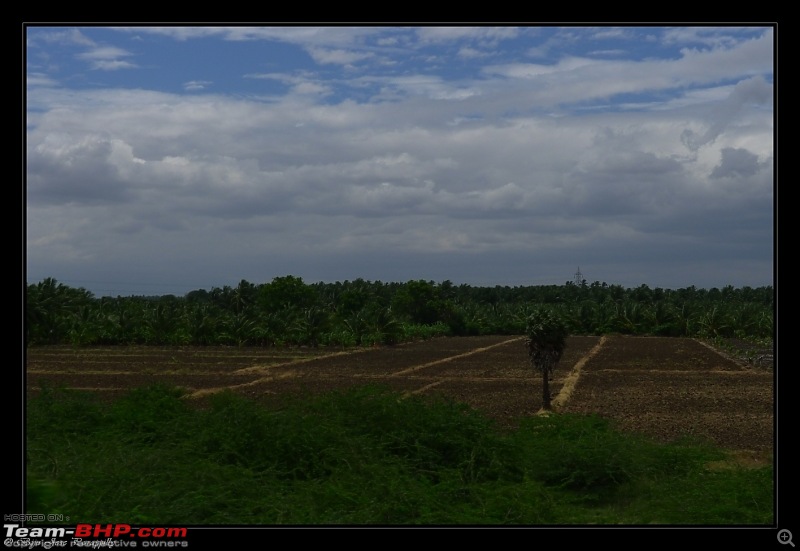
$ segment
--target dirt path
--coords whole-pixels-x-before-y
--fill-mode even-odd
[[[484,347],[473,349],[468,352],[451,356],[438,360],[411,367],[392,373],[392,376],[397,376],[406,375],[430,367],[482,353],[497,347],[504,346],[510,343],[521,341],[525,337],[517,337],[499,343]]]
[[[578,382],[582,369],[590,359],[598,354],[607,341],[607,337],[603,336],[595,347],[590,350],[588,354],[583,357],[575,364],[566,378],[560,391],[556,397],[552,400],[551,405],[554,411],[564,407],[571,396]]]

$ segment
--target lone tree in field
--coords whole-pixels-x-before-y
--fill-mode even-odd
[[[526,333],[527,337],[526,344],[531,365],[542,373],[543,403],[542,410],[552,410],[549,383],[554,369],[560,360],[566,344],[567,328],[561,319],[547,310],[540,309],[533,312],[527,319]]]

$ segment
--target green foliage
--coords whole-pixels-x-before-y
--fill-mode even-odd
[[[85,395],[49,389],[28,401],[27,489],[29,513],[65,513],[84,522],[160,524],[346,525],[643,524],[658,522],[681,524],[769,524],[772,520],[772,469],[711,471],[709,461],[724,458],[723,452],[692,443],[657,444],[638,436],[617,432],[610,423],[594,416],[558,415],[528,419],[512,432],[498,430],[490,420],[466,406],[451,401],[404,397],[383,387],[366,387],[289,401],[281,409],[268,409],[230,391],[215,396],[201,408],[190,404],[179,389],[153,385],[131,393],[108,407]]]
[[[632,520],[624,522],[639,522],[643,520],[651,524],[674,525],[686,525],[695,524],[741,526],[747,525],[768,527],[775,524],[774,495],[775,484],[773,467],[766,467],[755,469],[733,466],[722,470],[700,468],[694,469],[679,477],[661,476],[640,480],[628,490],[625,502],[625,516]]]
[[[312,307],[318,303],[319,297],[314,288],[305,284],[301,278],[289,275],[274,278],[271,283],[261,286],[258,296],[259,305],[266,312],[295,308],[300,310]]]
[[[380,451],[402,459],[418,473],[435,481],[439,479],[441,469],[454,469],[463,481],[493,480],[510,475],[510,460],[513,455],[500,438],[493,434],[491,421],[466,406],[447,400],[431,400],[413,396],[399,401],[395,393],[380,387],[368,386],[330,394],[311,403],[315,418],[330,420],[350,426],[348,437],[368,438]],[[356,417],[359,423],[350,425]]]
[[[452,306],[442,297],[441,290],[432,282],[427,282],[423,280],[410,281],[403,286],[394,294],[391,305],[394,312],[401,317],[415,324],[433,324],[447,317]]]
[[[441,322],[430,325],[405,323],[401,325],[402,336],[400,340],[407,342],[421,340],[426,340],[438,337],[446,336],[451,334],[450,329],[447,325]]]
[[[556,351],[563,350],[568,332],[566,325],[563,320],[551,311],[543,309],[538,309],[529,315],[527,319],[526,334],[533,347],[540,350],[549,350]]]
[[[26,297],[26,337],[29,342],[51,344],[58,344],[67,338],[75,318],[86,314],[80,311],[93,302],[93,296],[83,288],[76,289],[57,282],[54,278],[47,278],[36,284],[28,285]]]
[[[774,291],[772,287],[704,290],[692,287],[678,290],[651,289],[645,285],[630,289],[603,283],[489,288],[419,280],[397,283],[370,282],[363,280],[307,285],[301,278],[289,275],[258,285],[243,280],[236,286],[193,291],[184,296],[94,298],[89,292],[64,285],[51,278],[26,286],[26,338],[28,345],[71,344],[78,346],[115,344],[276,346],[289,345],[365,346],[394,343],[445,334],[458,336],[495,334],[518,335],[527,333],[528,315],[541,308],[561,318],[570,334],[603,334],[612,333],[710,338],[773,338],[774,326]]]
[[[679,443],[669,446],[658,445],[640,436],[622,433],[614,429],[609,421],[598,416],[583,416],[568,414],[561,414],[556,417],[537,417],[524,420],[515,436],[518,446],[524,450],[525,471],[545,484],[579,492],[586,499],[604,499],[615,493],[620,487],[636,480],[684,475],[702,467],[705,462],[722,457],[721,452],[698,445],[687,445]]]
[[[103,409],[101,405],[94,401],[88,392],[54,387],[45,380],[41,382],[41,389],[34,402],[36,406],[27,409],[27,422],[32,426],[62,426],[60,436],[67,437],[92,431],[103,415]],[[65,420],[71,420],[68,425]]]
[[[162,384],[155,385],[134,389],[114,403],[111,407],[110,419],[115,423],[114,430],[120,432],[120,438],[128,439],[135,442],[150,442],[162,439],[170,439],[174,430],[174,423],[188,414],[188,408],[185,402],[179,400],[186,392],[182,389]]]
[[[541,308],[534,311],[528,316],[526,326],[526,344],[531,364],[545,375],[549,375],[560,360],[566,345],[566,338],[568,334],[568,330],[564,321],[552,311]],[[545,385],[543,400],[545,409],[550,409],[550,402],[549,391]]]
[[[57,504],[65,499],[63,494],[60,490],[57,482],[51,479],[46,479],[31,473],[26,473],[25,502],[29,511],[47,511],[52,514],[56,514],[61,513]]]

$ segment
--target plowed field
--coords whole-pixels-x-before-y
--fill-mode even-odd
[[[158,382],[184,387],[199,405],[212,393],[230,389],[271,405],[279,405],[285,398],[374,382],[408,394],[434,395],[438,393],[480,409],[505,426],[512,426],[520,417],[537,414],[542,406],[541,377],[529,365],[523,337],[492,336],[484,337],[444,338],[389,347],[349,350],[162,347],[118,347],[96,348],[44,347],[27,350],[27,392],[35,394],[44,382],[52,386],[91,390],[110,400],[129,389]],[[614,420],[622,429],[643,432],[666,442],[685,434],[707,439],[723,447],[766,459],[773,452],[774,370],[748,366],[689,338],[607,337],[571,337],[550,386],[555,411],[598,414]]]

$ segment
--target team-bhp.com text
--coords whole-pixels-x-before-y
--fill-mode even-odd
[[[188,547],[188,541],[176,541],[175,538],[187,538],[187,529],[179,527],[134,527],[128,524],[77,524],[75,528],[57,527],[22,527],[18,524],[4,524],[5,537],[4,541],[5,547],[32,547],[41,546],[46,548],[55,547],[138,547],[137,542],[143,547]]]

